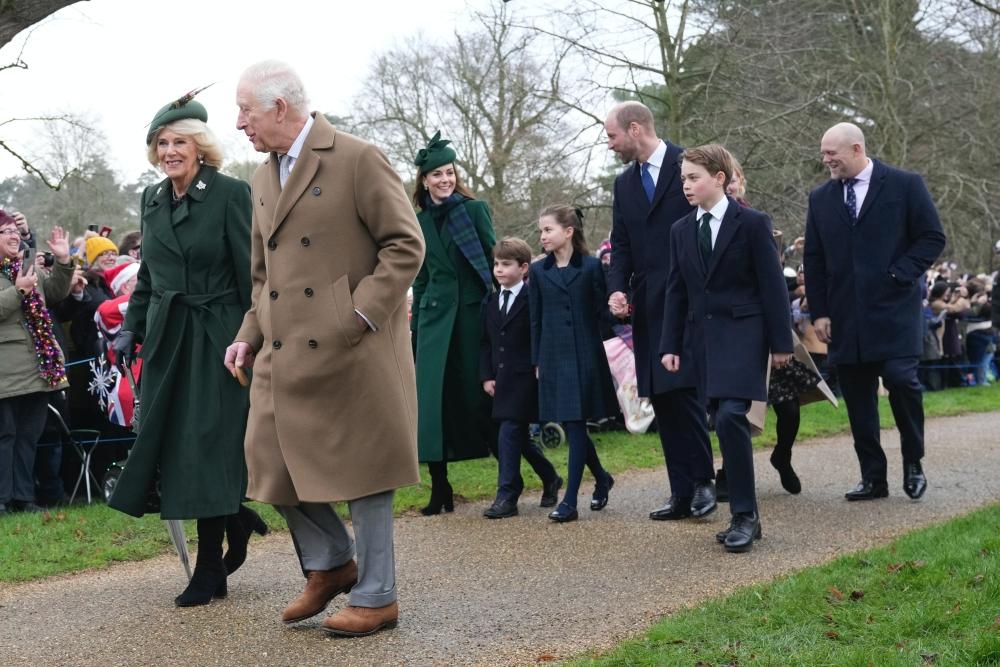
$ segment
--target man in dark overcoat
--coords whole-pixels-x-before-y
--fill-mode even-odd
[[[845,495],[848,500],[866,500],[888,496],[886,457],[880,443],[877,393],[880,376],[889,392],[889,402],[900,433],[906,495],[921,498],[927,485],[921,462],[924,452],[924,417],[921,388],[917,375],[923,333],[921,283],[925,272],[942,252],[946,241],[935,205],[921,177],[868,158],[862,129],[850,123],[840,123],[827,130],[821,141],[822,160],[832,178],[809,194],[804,260],[810,315],[820,340],[829,344],[829,362],[835,364],[847,409],[862,476],[861,482]]]
[[[659,352],[667,277],[670,269],[670,229],[675,222],[692,211],[682,191],[678,160],[682,150],[679,146],[663,141],[656,135],[651,110],[639,102],[630,101],[614,106],[605,122],[609,148],[625,163],[634,163],[615,179],[613,200],[612,255],[608,278],[609,304],[612,314],[622,318],[632,315],[636,372],[639,395],[650,398],[655,413],[666,464],[671,494],[664,506],[649,513],[652,520],[670,520],[707,515],[716,508],[713,480],[714,473],[705,406],[698,398],[693,362],[684,363],[691,349],[682,350],[681,372],[670,374],[661,365]]]

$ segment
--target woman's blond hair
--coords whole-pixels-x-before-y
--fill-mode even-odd
[[[222,166],[224,155],[219,141],[206,123],[197,119],[182,119],[165,125],[157,131],[147,149],[147,159],[152,166],[159,167],[160,162],[157,153],[157,144],[159,136],[165,129],[189,138],[193,141],[197,149],[200,162],[218,168]]]

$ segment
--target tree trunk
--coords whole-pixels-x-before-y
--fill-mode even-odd
[[[66,6],[73,4],[80,0],[0,0],[0,48],[12,40],[18,33]]]

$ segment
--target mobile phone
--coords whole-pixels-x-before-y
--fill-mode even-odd
[[[106,237],[110,237],[110,236],[112,232],[112,228],[108,226],[102,226],[99,231],[100,236]]]
[[[88,231],[91,231],[97,233],[98,231],[98,226],[94,224],[91,224],[87,226]]]
[[[33,266],[35,261],[36,251],[34,248],[29,247],[22,250],[22,262],[21,275],[26,274],[28,267]]]
[[[49,252],[44,252],[43,255],[44,259],[43,266],[47,268],[54,266],[55,260],[53,253]]]

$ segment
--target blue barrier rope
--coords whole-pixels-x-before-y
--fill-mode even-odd
[[[91,357],[91,358],[79,360],[63,364],[66,368],[91,362],[91,361],[95,361],[98,357]]]

